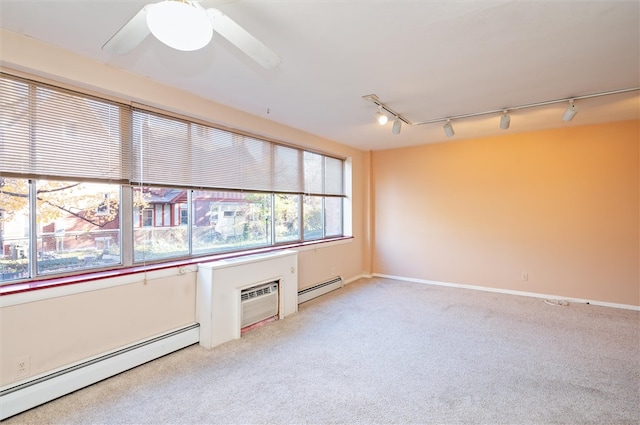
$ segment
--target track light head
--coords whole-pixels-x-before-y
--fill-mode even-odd
[[[450,120],[449,118],[445,124],[444,124],[443,128],[446,136],[448,137],[452,137],[455,133]]]
[[[388,118],[382,111],[382,107],[380,106],[379,105],[378,112],[375,113],[376,120],[380,125],[384,125],[388,122]]]
[[[579,109],[576,105],[575,106],[572,98],[570,101],[569,99],[569,106],[564,113],[562,117],[563,120],[568,122],[572,120],[577,113]]]
[[[402,123],[400,119],[397,116],[393,123],[392,133],[395,135],[396,135],[400,134],[401,130]]]
[[[509,128],[510,124],[510,115],[507,114],[507,110],[505,109],[503,112],[503,114],[500,119],[500,128],[505,130]]]

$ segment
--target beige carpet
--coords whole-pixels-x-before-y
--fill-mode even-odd
[[[539,299],[378,279],[363,280],[301,305],[298,313],[284,320],[272,322],[214,350],[207,350],[195,345],[6,420],[6,425],[21,424],[418,424],[640,424],[640,312],[585,305],[552,306]]]

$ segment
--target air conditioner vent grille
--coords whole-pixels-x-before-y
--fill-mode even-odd
[[[273,287],[269,286],[268,287],[264,287],[256,289],[247,290],[246,292],[242,290],[241,296],[241,300],[244,301],[265,295],[271,294],[272,292],[272,288]]]

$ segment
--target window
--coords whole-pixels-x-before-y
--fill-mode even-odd
[[[2,249],[0,253],[0,282],[26,278],[30,278],[30,252],[29,229],[30,216],[29,199],[29,182],[25,179],[13,179],[0,177],[0,242]]]
[[[343,235],[343,199],[340,197],[324,197],[324,221],[325,237],[338,236]]]
[[[0,74],[0,95],[1,125],[4,137],[0,140],[0,174],[5,177],[9,174],[23,178],[48,178],[56,180],[83,181],[99,181],[126,184],[129,179],[131,162],[128,155],[128,141],[122,131],[128,121],[125,106],[101,99]]]
[[[2,281],[83,270],[111,267],[121,264],[120,250],[119,185],[114,185],[68,181],[40,180],[31,184],[28,180],[3,178],[0,196],[3,207],[2,253],[0,260],[2,271]],[[32,231],[29,225],[31,216],[35,216],[36,227]],[[107,201],[109,208],[100,208]]]
[[[300,195],[275,194],[274,197],[274,227],[275,243],[281,243],[301,240],[300,229]]]
[[[303,210],[304,214],[304,240],[313,240],[323,238],[323,211],[322,204],[323,198],[318,196],[304,196]]]
[[[142,210],[142,226],[145,227],[149,227],[153,226],[154,221],[153,219],[154,215],[154,211],[150,208],[146,208]]]
[[[0,244],[1,283],[47,276],[60,275],[203,255],[341,236],[343,232],[344,160],[208,125],[51,86],[0,73]],[[134,241],[125,245],[126,252],[121,252],[121,240]]]
[[[236,250],[254,247],[267,246],[271,244],[271,234],[269,226],[269,218],[271,214],[271,208],[270,195],[255,193],[227,192],[216,191],[194,191],[192,197],[194,254],[202,254]]]
[[[155,187],[133,187],[133,198],[137,208],[142,211],[142,227],[135,228],[133,232],[134,248],[134,262],[146,262],[185,256],[189,254],[188,235],[187,229],[183,226],[177,225],[163,225],[163,212],[165,208],[170,210],[171,206],[186,200],[187,191],[178,189]]]
[[[182,225],[188,225],[188,210],[180,205],[179,208],[179,224]]]
[[[119,186],[115,185],[61,181],[39,180],[36,185],[36,200],[35,214],[38,225],[36,234],[37,254],[37,274],[47,274],[103,267],[120,264],[120,227],[118,211],[119,207]],[[107,201],[110,207],[104,209],[112,212],[109,214],[99,214],[100,208]]]

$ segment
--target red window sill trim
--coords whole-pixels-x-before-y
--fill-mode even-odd
[[[139,265],[109,270],[85,273],[76,275],[45,279],[32,280],[24,282],[18,282],[11,284],[0,286],[0,296],[4,296],[33,291],[83,283],[110,278],[141,273],[152,271],[206,262],[223,260],[264,253],[275,252],[283,250],[311,246],[331,242],[354,239],[350,236],[298,243],[272,247],[261,248],[239,252],[206,256],[144,265]]]

